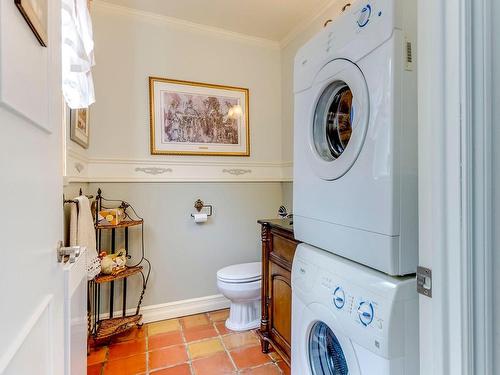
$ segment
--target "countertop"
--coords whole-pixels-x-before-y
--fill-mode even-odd
[[[263,225],[266,224],[272,227],[274,227],[282,229],[293,233],[294,232],[293,225],[293,219],[287,218],[285,219],[261,219],[257,221],[258,223]]]

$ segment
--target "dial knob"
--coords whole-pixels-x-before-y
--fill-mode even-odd
[[[361,323],[365,326],[367,326],[372,323],[372,322],[374,318],[374,311],[373,304],[370,302],[364,301],[359,304],[358,309],[358,316]]]
[[[342,288],[341,287],[337,287],[334,292],[333,295],[333,302],[334,304],[337,309],[341,309],[344,307],[345,303],[345,294]]]
[[[372,9],[370,4],[368,4],[364,7],[363,7],[358,18],[357,23],[359,27],[364,27],[369,21],[369,17],[370,19]]]

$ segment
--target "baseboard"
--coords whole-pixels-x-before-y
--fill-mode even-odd
[[[196,314],[227,308],[230,306],[230,301],[221,294],[203,297],[183,300],[161,304],[145,306],[141,307],[141,313],[143,316],[143,322],[147,323]],[[131,315],[135,313],[135,309],[127,309],[127,315]],[[114,316],[117,317],[121,316],[122,312],[120,311],[115,311]],[[101,314],[101,319],[106,319],[109,314]]]

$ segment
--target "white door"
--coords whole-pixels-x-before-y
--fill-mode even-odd
[[[62,165],[61,112],[62,105],[60,59],[60,0],[40,1],[21,1],[26,6],[34,5],[33,12],[27,11],[32,17],[39,17],[38,27],[48,35],[47,48],[41,45],[13,0],[1,0],[0,5],[0,203],[2,211],[0,218],[0,333],[0,374],[19,375],[29,374],[54,375],[63,373],[64,344],[63,325],[63,268],[56,260],[56,245],[62,238]]]

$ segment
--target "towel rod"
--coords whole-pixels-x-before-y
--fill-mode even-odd
[[[75,199],[71,200],[66,200],[63,194],[63,203],[65,204],[74,203],[78,204],[78,200]],[[94,198],[93,195],[85,195],[89,200]],[[80,195],[82,195],[81,193]]]

